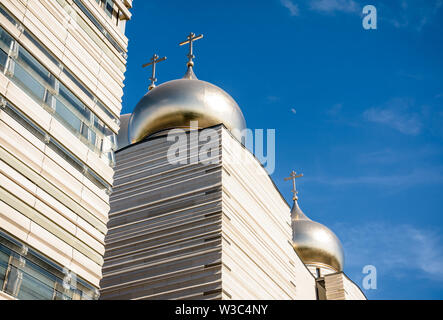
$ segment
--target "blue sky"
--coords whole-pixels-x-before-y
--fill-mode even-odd
[[[306,175],[298,183],[301,207],[310,218],[325,224],[335,231],[343,243],[346,257],[345,272],[361,286],[363,266],[370,264],[377,268],[377,289],[364,291],[369,299],[443,299],[443,66],[443,0],[268,0],[264,1],[250,0],[168,0],[136,0],[134,4],[133,17],[126,28],[130,43],[122,113],[131,112],[138,101],[145,93],[149,84],[150,70],[140,68],[155,53],[169,57],[157,67],[159,83],[182,77],[185,71],[187,48],[177,46],[190,32],[203,33],[205,38],[195,44],[195,72],[199,78],[216,84],[231,94],[241,107],[249,128],[276,128],[276,169],[272,177],[289,202],[291,185],[282,181],[293,169]],[[362,26],[362,7],[368,4],[376,5],[378,15],[378,30],[365,30]]]

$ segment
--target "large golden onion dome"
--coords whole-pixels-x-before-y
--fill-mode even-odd
[[[192,65],[188,65],[188,70],[182,79],[172,80],[151,89],[139,102],[136,106],[129,121],[128,135],[130,143],[135,143],[153,134],[167,129],[178,128],[189,129],[191,121],[198,121],[197,128],[205,128],[219,124],[224,124],[226,128],[232,132],[237,139],[241,139],[240,132],[246,128],[245,120],[241,110],[235,101],[230,95],[220,88],[210,83],[204,81],[198,80],[193,71]]]
[[[293,247],[305,265],[313,265],[321,268],[322,266],[331,268],[338,272],[343,270],[344,258],[344,253],[341,242],[331,230],[325,226],[308,218],[299,207],[297,197],[295,197],[293,207],[291,211],[291,215],[293,235]]]

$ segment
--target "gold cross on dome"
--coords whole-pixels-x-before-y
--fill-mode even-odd
[[[187,56],[189,60],[188,61],[187,65],[189,66],[187,67],[193,67],[194,65],[193,59],[196,57],[193,55],[193,42],[195,41],[203,38],[203,34],[201,34],[197,36],[193,33],[192,32],[187,36],[187,40],[184,41],[178,44],[181,46],[182,46],[189,43],[189,52]]]
[[[159,58],[160,57],[156,54],[154,54],[152,58],[150,63],[147,63],[142,66],[142,68],[152,65],[152,75],[150,79],[148,80],[151,80],[151,83],[149,87],[149,90],[151,90],[155,87],[155,83],[157,80],[155,76],[156,72],[156,64],[163,61],[167,59],[167,57]]]
[[[290,175],[290,177],[285,178],[284,181],[287,181],[292,180],[293,184],[293,190],[290,191],[293,193],[293,199],[294,201],[298,199],[297,195],[298,191],[296,189],[296,185],[295,180],[298,178],[303,177],[303,174],[298,174],[294,171],[292,171]]]

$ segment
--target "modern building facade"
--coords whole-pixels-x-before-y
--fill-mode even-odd
[[[189,150],[190,132],[177,144],[166,131],[137,143],[126,146],[116,153],[116,170],[114,191],[111,197],[111,207],[101,288],[101,299],[246,299],[329,300],[366,299],[360,289],[334,264],[329,267],[327,259],[322,259],[323,255],[308,255],[321,260],[306,261],[296,252],[299,248],[294,241],[294,216],[261,163],[221,124],[208,129],[217,131],[217,138],[212,140],[210,149],[216,153],[207,157],[208,145]],[[171,147],[189,151],[184,162],[175,164],[167,160]],[[204,129],[197,133],[201,136],[208,136]],[[194,161],[203,157],[207,162]],[[318,250],[319,246],[314,245],[309,248]]]
[[[315,279],[297,256],[292,247],[292,232],[289,208],[262,166],[230,133],[222,124],[209,129],[216,131],[217,137],[211,141],[212,154],[208,156],[206,164],[195,160],[203,158],[208,147],[190,150],[186,160],[181,165],[168,162],[168,151],[174,143],[164,134],[127,147],[117,152],[117,162],[114,193],[111,197],[111,209],[101,289],[101,299],[315,299]],[[182,145],[176,147],[187,149],[191,133],[187,133]],[[206,129],[196,132],[201,136],[206,134]]]
[[[112,191],[114,158],[121,106],[128,40],[124,35],[126,23],[131,17],[132,0],[1,0],[0,5],[0,299],[97,299],[103,264],[104,240],[107,229],[109,207],[109,195]]]

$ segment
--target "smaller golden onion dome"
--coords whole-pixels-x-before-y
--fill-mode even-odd
[[[343,270],[344,258],[344,253],[341,242],[331,230],[325,226],[308,218],[299,207],[298,202],[298,198],[294,196],[294,203],[291,211],[291,215],[293,235],[293,247],[305,265],[314,265],[320,267],[328,267],[333,269],[338,272]]]
[[[139,102],[136,106],[129,121],[128,135],[130,143],[135,143],[153,134],[164,130],[176,128],[189,129],[192,122],[197,121],[198,128],[205,128],[219,124],[224,124],[227,129],[230,130],[237,139],[241,140],[241,133],[246,127],[245,120],[241,110],[235,101],[230,95],[220,88],[210,83],[204,81],[198,80],[193,71],[192,65],[188,64],[188,69],[185,75],[182,79],[172,80],[151,89]]]

